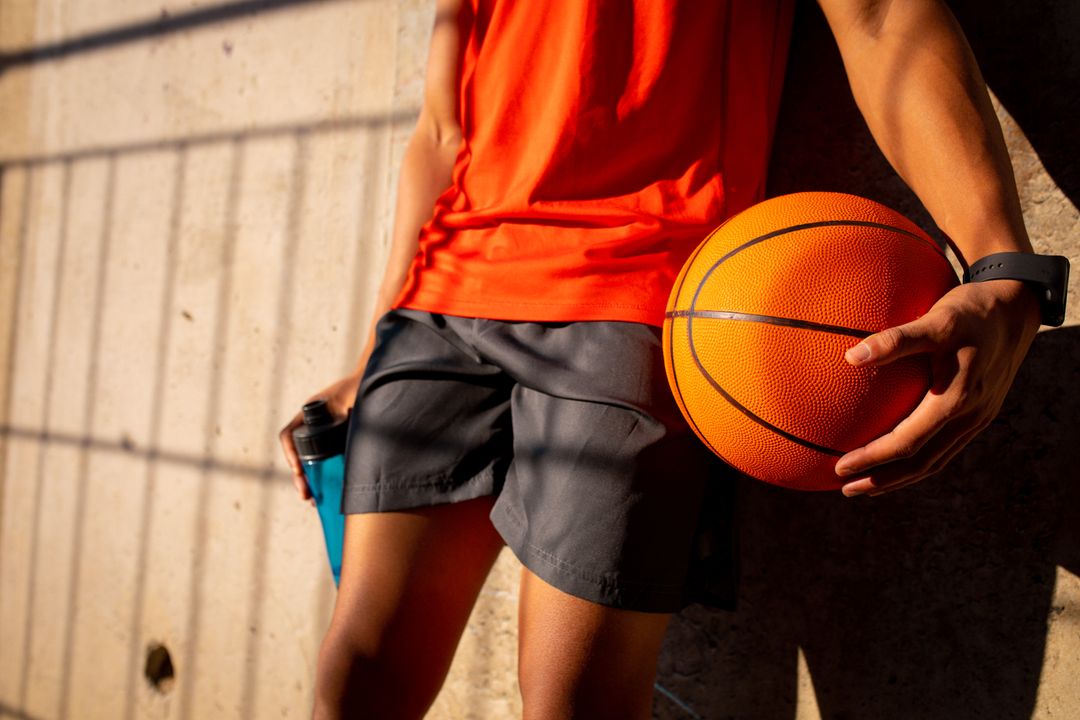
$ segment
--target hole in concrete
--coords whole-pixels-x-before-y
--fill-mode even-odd
[[[163,644],[153,643],[148,646],[144,674],[148,681],[154,689],[162,693],[168,693],[175,681],[175,674],[169,651]]]

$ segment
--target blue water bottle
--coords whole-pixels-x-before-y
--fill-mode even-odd
[[[341,511],[344,471],[344,454],[347,435],[348,417],[336,420],[331,414],[324,399],[318,399],[304,405],[302,411],[304,424],[293,431],[294,442],[319,514],[325,538],[328,556],[335,583],[339,585],[341,565],[344,528],[344,516]]]

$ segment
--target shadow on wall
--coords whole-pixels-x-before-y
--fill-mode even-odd
[[[1059,0],[1038,0],[1028,3],[982,3],[963,0],[950,3],[974,50],[987,84],[1023,131],[1052,180],[1075,205],[1080,207],[1080,135],[1075,131],[1080,106],[1080,4]],[[928,214],[876,148],[852,98],[834,41],[817,7],[803,0],[799,4],[770,176],[770,196],[807,189],[854,192],[891,205],[926,228],[935,227]]]
[[[954,0],[949,3],[968,36],[987,83],[1024,132],[1054,182],[1076,206],[1080,206],[1080,135],[1077,131],[1080,105],[1080,3],[1063,0],[1032,0],[1025,2],[979,2],[972,0]]]
[[[743,511],[742,585],[737,613],[691,606],[673,621],[661,660],[658,681],[703,718],[794,718],[796,705],[798,648],[803,648],[822,718],[1030,718],[1034,710],[1044,651],[1057,566],[1080,575],[1080,490],[1072,480],[1080,463],[1080,328],[1072,327],[1039,335],[998,417],[945,472],[914,489],[878,498],[845,499],[836,494],[801,494],[746,480],[739,486]],[[891,205],[926,227],[933,226],[926,212],[877,151],[851,99],[835,45],[819,11],[805,2],[799,9],[772,169],[770,194],[819,189],[858,193]],[[965,1],[956,9],[992,88],[1027,135],[1053,179],[1075,204],[1078,198],[1076,135],[1064,131],[1076,116],[1080,6],[1063,2],[1001,5],[1001,11]],[[682,718],[695,716],[657,696],[654,718]]]
[[[740,488],[743,516],[742,588],[736,614],[692,606],[673,622],[661,662],[659,681],[704,718],[782,718],[795,716],[797,647],[803,649],[823,718],[1031,718],[1039,682],[1056,564],[1080,575],[1080,491],[1071,479],[1080,460],[1080,398],[1061,387],[1076,387],[1080,355],[1080,327],[1040,334],[997,420],[941,475],[912,490],[877,498],[844,499],[837,495],[795,493],[748,480]],[[656,718],[685,718],[685,713],[658,699]]]

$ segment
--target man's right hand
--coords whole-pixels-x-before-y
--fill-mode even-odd
[[[304,404],[320,398],[327,400],[327,406],[332,416],[336,419],[344,418],[354,404],[362,374],[358,371],[336,382],[310,397]],[[314,500],[303,471],[303,467],[298,455],[293,438],[293,431],[303,424],[303,414],[300,410],[279,433],[279,438],[282,445],[285,457],[292,473],[292,480],[301,499],[314,506]]]

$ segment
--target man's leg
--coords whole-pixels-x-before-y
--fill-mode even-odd
[[[612,608],[586,601],[558,590],[528,570],[523,568],[519,614],[519,678],[524,706],[524,720],[569,720],[573,718],[633,720],[649,718],[657,658],[671,614],[642,612]]]
[[[403,512],[352,514],[347,516],[340,588],[330,627],[322,644],[317,667],[314,717],[320,720],[341,717],[387,718],[421,718],[439,691],[476,598],[503,543],[487,518],[493,501],[491,497]]]

